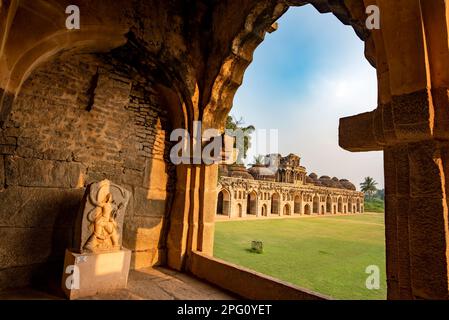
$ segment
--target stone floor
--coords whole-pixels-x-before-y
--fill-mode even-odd
[[[235,299],[237,298],[219,288],[215,287],[189,275],[164,268],[158,267],[130,271],[127,289],[117,290],[107,294],[101,294],[83,299],[87,300],[226,300]],[[0,294],[0,300],[31,299],[62,299],[62,297],[52,295],[31,289],[21,289]]]

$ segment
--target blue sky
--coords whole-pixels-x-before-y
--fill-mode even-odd
[[[364,44],[356,35],[352,28],[344,25],[333,14],[321,14],[308,4],[306,7],[292,8],[278,20],[279,26],[278,30],[271,34],[267,34],[265,40],[256,50],[253,61],[247,70],[242,85],[237,92],[231,114],[237,118],[242,117],[246,124],[252,124],[258,129],[277,129],[279,136],[279,152],[283,154],[295,153],[301,156],[303,165],[307,168],[308,173],[315,172],[320,176],[326,175],[349,179],[358,187],[365,176],[372,176],[383,188],[383,156],[381,152],[356,153],[347,152],[338,146],[338,118],[373,110],[377,105],[377,88],[376,71],[367,61],[364,56]],[[247,160],[252,160],[252,155],[260,153],[253,147]]]

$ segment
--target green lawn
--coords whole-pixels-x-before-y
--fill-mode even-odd
[[[386,299],[384,227],[383,214],[375,213],[366,213],[361,215],[347,216],[309,217],[289,219],[251,220],[216,222],[214,253],[215,257],[246,267],[308,289],[325,294],[337,299]],[[368,290],[364,284],[369,275],[365,273],[366,266],[377,265],[381,273],[379,290]],[[249,251],[252,240],[261,240],[264,244],[264,252],[259,254]]]

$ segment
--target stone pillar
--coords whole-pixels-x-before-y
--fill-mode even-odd
[[[446,193],[446,174],[449,158],[448,146],[435,141],[426,141],[385,148],[386,214],[385,218],[386,226],[388,299],[449,299],[448,275],[449,271],[448,250],[449,245],[448,216]]]
[[[177,181],[176,186],[176,191],[170,213],[170,223],[167,240],[167,264],[168,266],[177,270],[182,270],[184,266],[187,247],[187,240],[189,223],[188,222],[190,207],[190,193],[192,169],[190,165],[181,164],[176,166],[176,177]]]
[[[218,172],[218,165],[215,164],[207,166],[203,165],[201,174],[200,201],[199,227],[198,234],[198,244],[197,249],[203,253],[209,255],[213,255],[214,235],[215,216],[217,201],[216,202],[218,192],[217,188]]]
[[[385,187],[386,196],[385,201],[386,248],[388,299],[411,298],[410,262],[409,257],[408,211],[409,189],[409,175],[408,152],[407,147],[398,147],[394,148],[387,148],[384,153]]]
[[[409,222],[410,271],[412,284],[412,293],[415,298],[438,299],[449,299],[448,271],[448,264],[448,214],[446,192],[445,169],[447,172],[447,147],[436,141],[425,142],[409,144],[408,149],[410,172],[410,181]]]
[[[213,255],[214,225],[217,200],[217,193],[218,165],[177,165],[177,178],[176,193],[170,215],[170,224],[167,241],[167,263],[169,267],[179,270],[188,268],[188,259],[190,252],[198,250],[208,255]]]

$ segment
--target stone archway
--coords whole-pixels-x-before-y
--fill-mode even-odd
[[[339,197],[338,199],[337,212],[339,213],[343,213],[343,202],[342,197]]]
[[[277,193],[275,193],[271,195],[271,214],[280,214],[280,195]]]
[[[294,214],[301,214],[302,202],[301,198],[302,199],[301,195],[295,195],[294,200]]]
[[[318,195],[315,195],[313,198],[313,214],[320,214],[320,199]]]
[[[291,209],[289,204],[285,204],[283,210],[283,215],[291,215]]]
[[[265,204],[263,204],[261,210],[261,216],[265,216],[265,218],[268,214],[267,213],[267,205]]]
[[[245,1],[234,5],[230,3],[205,2],[203,7],[180,14],[181,2],[147,1],[121,1],[121,10],[100,1],[78,0],[81,11],[90,9],[91,13],[85,17],[88,30],[68,33],[64,25],[65,16],[58,1],[35,1],[32,11],[25,7],[25,1],[6,1],[3,8],[0,59],[0,127],[4,128],[27,77],[35,73],[37,67],[63,49],[81,47],[87,52],[101,53],[123,45],[126,41],[124,36],[131,29],[138,30],[136,37],[146,44],[142,52],[159,55],[154,64],[169,66],[160,69],[176,71],[176,76],[158,80],[156,86],[162,101],[173,110],[184,110],[171,118],[173,124],[178,121],[190,129],[192,120],[203,120],[204,128],[222,128],[234,95],[252,58],[252,53],[276,20],[291,6],[311,3],[321,12],[332,12],[344,23],[351,25],[359,37],[365,42],[367,59],[376,67],[378,75],[379,103],[375,110],[340,120],[339,143],[345,149],[353,152],[383,150],[386,188],[386,243],[388,298],[420,298],[449,299],[448,264],[447,196],[449,126],[447,120],[449,75],[448,24],[448,2],[442,1],[378,0],[382,26],[380,30],[366,30],[365,1],[292,0],[288,1]],[[196,264],[188,263],[196,251],[211,255],[213,246],[213,223],[216,210],[216,165],[182,165],[175,168],[176,175],[171,208],[167,240],[167,265],[180,270]],[[16,184],[0,179],[1,188],[15,197],[21,193],[12,189]],[[47,259],[48,248],[43,248],[35,261],[29,261],[26,270]],[[70,180],[67,189],[70,194],[64,200],[73,199],[78,181]],[[8,150],[21,147],[8,140]],[[206,34],[197,31],[205,26],[213,30]],[[31,178],[32,185],[49,182]],[[148,193],[142,192],[135,198],[143,201]],[[23,271],[23,278],[31,278],[32,271]],[[10,204],[0,206],[9,215]],[[1,270],[12,270],[10,265],[2,265]],[[162,163],[155,160],[156,169]],[[167,31],[166,22],[173,26]],[[433,259],[426,259],[431,251]],[[219,31],[225,25],[227,32]],[[43,171],[51,166],[44,164]],[[190,34],[188,42],[184,34]],[[354,211],[349,204],[348,211]],[[39,227],[26,225],[31,229]],[[22,169],[30,168],[25,164]]]
[[[217,205],[217,215],[221,215],[230,216],[231,212],[230,210],[231,206],[230,195],[229,191],[225,189],[224,189],[219,192],[218,196]]]
[[[329,194],[326,198],[326,208],[325,212],[328,214],[332,214],[332,199],[330,195]]]
[[[310,206],[309,204],[305,204],[304,209],[304,215],[310,215],[311,213]]]
[[[253,192],[250,192],[247,196],[247,212],[246,210],[247,215],[257,215],[257,207],[258,199],[257,194],[254,190]]]

